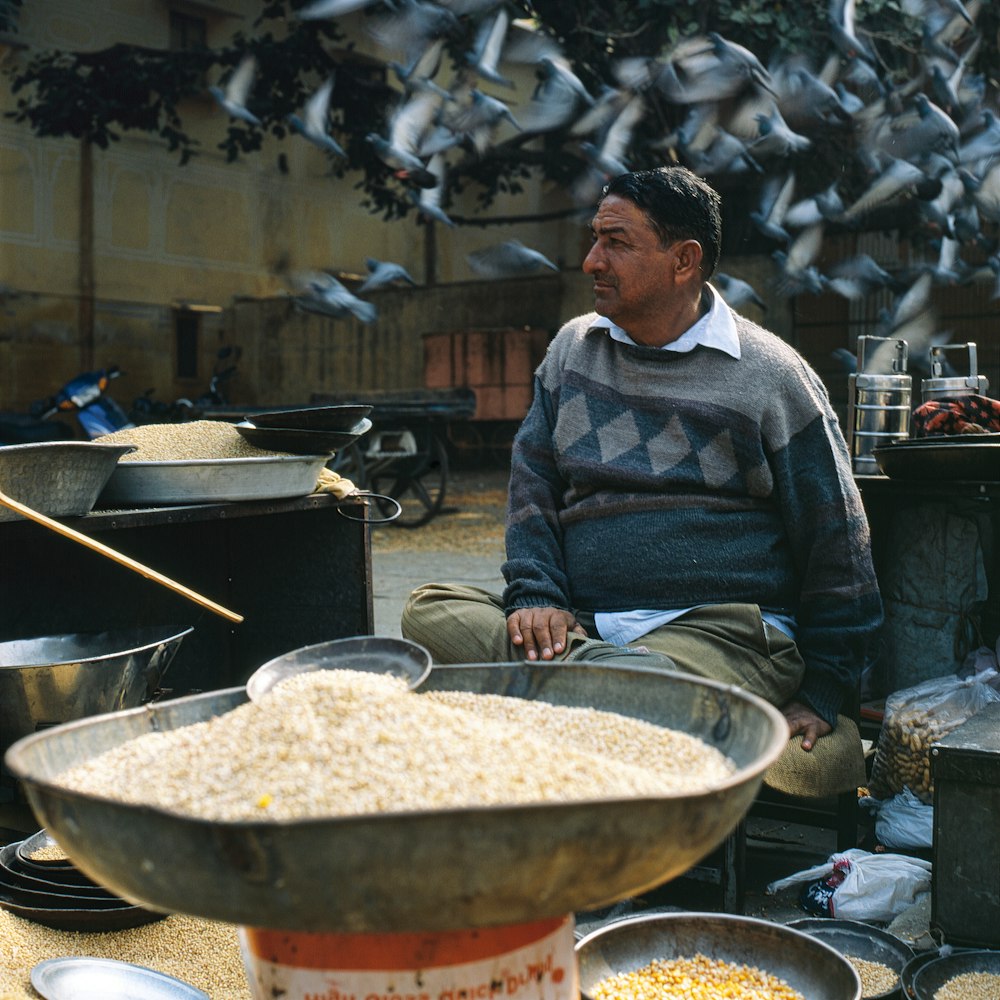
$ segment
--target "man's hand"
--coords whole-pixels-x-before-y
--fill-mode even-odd
[[[586,631],[576,620],[572,612],[553,607],[533,607],[515,610],[507,617],[507,630],[513,645],[523,647],[522,652],[527,660],[550,660],[565,650],[567,637],[570,631],[586,636]]]
[[[787,704],[782,710],[789,727],[790,737],[801,734],[803,738],[801,746],[803,750],[807,751],[811,750],[817,739],[832,732],[832,727],[808,707],[800,702],[793,701]]]

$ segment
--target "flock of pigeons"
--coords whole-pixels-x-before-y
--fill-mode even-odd
[[[1000,299],[1000,116],[996,83],[972,68],[983,37],[976,25],[984,0],[899,0],[915,36],[905,79],[900,83],[901,54],[880,52],[886,38],[872,39],[856,21],[854,0],[829,0],[829,55],[821,66],[793,54],[763,61],[745,46],[714,33],[681,39],[670,51],[613,62],[614,79],[596,93],[586,87],[559,45],[543,32],[515,19],[502,0],[315,0],[297,12],[300,19],[333,19],[370,7],[366,23],[378,43],[401,57],[387,65],[401,86],[400,99],[384,130],[365,137],[426,217],[451,227],[447,209],[449,163],[460,157],[490,158],[508,143],[555,136],[579,157],[580,169],[567,192],[586,220],[609,178],[640,165],[680,162],[710,180],[736,178],[758,194],[751,218],[776,264],[775,292],[783,297],[832,291],[854,301],[879,292],[888,304],[880,311],[873,335],[907,341],[913,359],[951,336],[938,330],[930,299],[935,286],[990,280]],[[362,295],[390,282],[414,280],[400,265],[368,259],[368,279],[353,293],[330,274],[301,275],[296,301],[303,308],[372,323],[377,311]],[[904,230],[921,238],[926,260],[889,270],[865,253],[838,262],[825,274],[818,265],[828,233],[879,228]],[[512,240],[468,255],[469,267],[486,278],[522,275],[557,266],[539,252]],[[290,123],[297,133],[335,157],[346,155],[330,131],[331,75]],[[231,115],[257,123],[248,102],[256,67],[249,54],[214,97]],[[459,18],[476,19],[476,41],[445,85],[439,73]],[[733,308],[765,301],[747,282],[720,272],[714,282]],[[851,160],[830,163],[825,185],[815,190],[820,144],[837,135]],[[529,98],[516,101],[508,66],[515,63],[534,65],[539,83]],[[648,124],[665,118],[677,125],[651,141]]]

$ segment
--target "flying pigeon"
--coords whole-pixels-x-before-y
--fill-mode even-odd
[[[466,258],[470,268],[484,278],[495,278],[518,277],[532,274],[545,267],[558,272],[558,267],[540,252],[525,246],[519,240],[511,240],[470,253]]]
[[[209,91],[216,101],[230,116],[259,127],[262,122],[245,106],[256,72],[256,58],[248,53],[242,59],[228,80],[224,89],[217,86],[210,86]]]
[[[304,109],[304,119],[294,114],[288,116],[289,123],[308,140],[322,149],[346,158],[346,154],[339,144],[328,133],[327,128],[328,110],[334,82],[332,77],[324,82],[308,100]]]
[[[717,272],[713,275],[712,282],[717,288],[724,301],[733,309],[737,311],[749,303],[753,303],[763,310],[766,310],[766,304],[749,282],[721,272]]]
[[[364,261],[370,274],[358,289],[359,295],[401,280],[415,286],[417,283],[406,270],[403,266],[396,263],[381,261],[368,256]]]
[[[333,276],[323,272],[309,272],[298,280],[303,289],[294,299],[297,306],[303,310],[337,318],[341,318],[352,315],[365,325],[375,321],[377,314],[375,306],[358,298]]]
[[[503,86],[513,88],[513,81],[502,75],[498,68],[500,58],[510,21],[510,16],[505,8],[501,7],[490,20],[482,21],[473,50],[467,54],[467,61],[481,79]]]

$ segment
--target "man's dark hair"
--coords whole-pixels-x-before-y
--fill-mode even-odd
[[[694,239],[702,246],[702,272],[705,280],[710,279],[718,264],[721,251],[721,196],[706,181],[685,167],[676,166],[625,173],[616,177],[603,189],[602,198],[613,195],[630,200],[645,214],[664,247],[677,240]]]

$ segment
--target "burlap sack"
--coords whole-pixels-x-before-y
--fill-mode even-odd
[[[765,773],[764,782],[767,786],[784,794],[803,797],[827,797],[858,788],[866,783],[866,774],[863,746],[858,728],[853,719],[840,715],[832,733],[817,740],[810,752],[801,749],[802,736],[792,737],[779,758]]]

